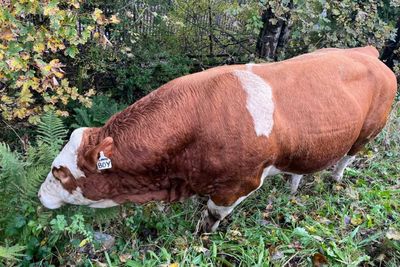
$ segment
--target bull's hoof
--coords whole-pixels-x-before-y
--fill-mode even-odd
[[[331,178],[334,182],[339,183],[342,181],[343,175],[333,174],[331,177]]]
[[[212,233],[216,231],[220,223],[220,220],[216,218],[206,210],[205,209],[202,213],[201,219],[199,221],[196,227],[196,234],[200,235],[204,233]]]

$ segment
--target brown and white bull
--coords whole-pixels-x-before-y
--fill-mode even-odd
[[[51,170],[39,191],[39,198],[45,207],[55,209],[66,203],[82,205],[98,208],[114,206],[126,202],[144,203],[150,201],[179,201],[195,194],[209,196],[208,209],[203,224],[205,231],[214,231],[222,220],[243,200],[262,185],[266,177],[281,173],[292,174],[292,191],[296,190],[302,175],[321,170],[338,162],[332,177],[340,181],[346,166],[352,161],[356,153],[384,127],[396,92],[396,77],[378,58],[377,49],[369,47],[351,49],[324,49],[277,63],[224,66],[185,76],[171,81],[114,116],[102,128],[82,128],[74,130],[68,142],[52,164]],[[100,154],[106,158],[99,162]],[[103,162],[104,166],[96,166]]]

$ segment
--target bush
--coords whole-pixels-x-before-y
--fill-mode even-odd
[[[92,108],[88,108],[84,107],[74,109],[74,118],[75,122],[70,126],[74,128],[83,127],[99,127],[104,125],[111,116],[120,111],[124,109],[127,105],[117,103],[116,101],[106,96],[102,95],[98,95],[93,98],[93,103]]]
[[[5,92],[0,99],[0,109],[2,113],[2,117],[8,120],[29,118],[29,123],[37,123],[41,112],[56,109],[59,114],[68,115],[65,106],[69,101],[79,100],[82,104],[91,105],[88,97],[92,93],[86,94],[80,94],[76,87],[70,85],[63,69],[64,65],[60,59],[64,57],[75,57],[78,52],[78,46],[85,43],[88,39],[95,21],[84,19],[83,29],[79,34],[77,28],[79,9],[80,5],[78,1],[53,1],[46,3],[35,0],[31,1],[5,2],[0,10],[0,34],[2,41],[0,48],[0,88]]]

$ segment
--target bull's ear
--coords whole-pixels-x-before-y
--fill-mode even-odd
[[[113,138],[111,137],[106,137],[98,144],[94,147],[89,150],[85,153],[85,157],[86,163],[90,166],[87,166],[88,168],[93,170],[96,168],[96,164],[99,158],[100,154],[100,152],[103,152],[105,156],[109,158],[112,156],[114,147],[113,142]]]
[[[65,184],[72,180],[73,178],[72,174],[71,173],[68,168],[67,168],[63,166],[58,167],[60,168],[54,167],[53,166],[52,172],[53,176],[57,179],[63,184]]]

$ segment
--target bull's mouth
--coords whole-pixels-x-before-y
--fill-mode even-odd
[[[64,205],[64,202],[60,201],[50,201],[43,199],[40,195],[40,193],[38,196],[40,201],[44,207],[46,207],[48,209],[53,209],[51,210],[57,209]]]

